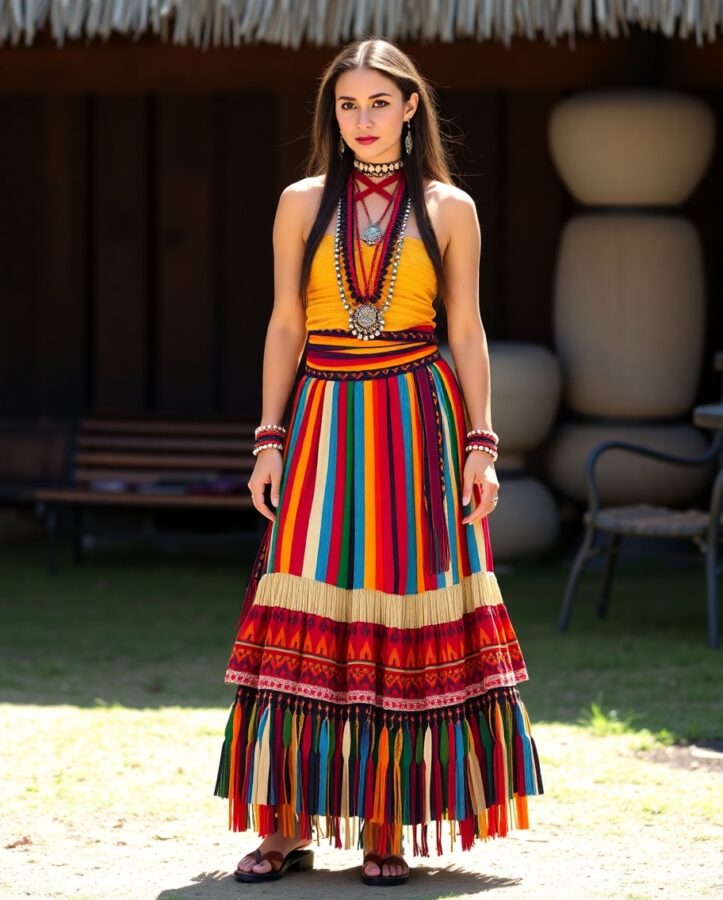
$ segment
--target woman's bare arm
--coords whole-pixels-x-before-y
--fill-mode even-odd
[[[474,202],[465,192],[453,188],[443,202],[445,226],[449,239],[444,259],[447,293],[445,300],[448,325],[448,340],[470,420],[469,427],[491,429],[490,368],[486,336],[479,310],[479,266],[481,250],[480,228]]]
[[[447,191],[444,201],[444,229],[449,236],[444,262],[448,288],[445,299],[448,323],[448,339],[471,428],[491,429],[491,388],[489,356],[486,337],[479,310],[479,268],[481,241],[480,229],[474,202],[469,195],[457,188],[451,186]],[[462,518],[462,524],[470,524],[488,515],[494,510],[499,484],[492,457],[487,452],[477,451],[466,454],[462,482],[462,502],[465,506],[472,500],[475,484],[482,485],[479,500],[473,510]]]
[[[280,196],[273,228],[274,270],[274,303],[265,339],[262,384],[262,423],[280,424],[303,350],[305,339],[305,317],[299,294],[299,281],[304,249],[302,234],[309,207],[308,191],[301,186],[304,182],[289,185]]]
[[[304,250],[303,229],[309,214],[311,193],[306,180],[288,186],[281,194],[278,204],[273,229],[274,265],[274,302],[265,338],[262,381],[262,405],[261,424],[282,424],[282,418],[296,374],[306,338],[305,316],[299,293],[300,273]],[[255,508],[270,520],[275,521],[275,514],[264,502],[264,485],[271,484],[271,504],[278,506],[282,467],[281,452],[273,447],[259,451],[254,469],[248,484]]]

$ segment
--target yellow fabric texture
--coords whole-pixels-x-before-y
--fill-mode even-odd
[[[437,291],[437,279],[433,265],[421,238],[405,237],[399,262],[396,283],[390,306],[384,315],[384,331],[404,330],[414,326],[435,324],[436,311],[433,306]],[[337,284],[334,263],[334,234],[324,234],[312,262],[308,291],[308,302],[306,314],[306,329],[349,329],[348,313],[341,301]],[[362,252],[368,273],[375,247],[362,243]],[[390,263],[381,297],[377,304],[381,307],[386,300],[392,268]]]

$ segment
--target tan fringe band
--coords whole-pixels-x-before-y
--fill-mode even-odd
[[[392,628],[419,628],[452,622],[482,606],[498,605],[503,602],[500,589],[494,572],[480,572],[471,574],[456,584],[411,595],[392,594],[372,589],[346,589],[310,578],[282,572],[267,572],[261,576],[254,601],[255,605],[276,607],[332,619],[338,622],[365,622]]]

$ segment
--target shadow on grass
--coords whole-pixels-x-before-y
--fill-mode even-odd
[[[377,888],[363,885],[360,880],[360,866],[336,871],[316,870],[312,873],[290,873],[281,880],[264,884],[243,885],[224,873],[201,873],[192,884],[164,890],[157,895],[157,900],[183,900],[200,897],[214,899],[237,897],[240,891],[252,889],[256,897],[314,897],[319,899],[335,897],[358,898],[388,896],[389,888]],[[522,879],[504,878],[478,874],[449,867],[420,866],[411,869],[408,884],[394,886],[394,896],[419,900],[435,900],[439,898],[472,895],[499,888],[512,887],[520,883]]]
[[[234,689],[222,683],[253,554],[247,549],[222,558],[186,553],[174,559],[153,550],[99,551],[81,565],[73,565],[64,545],[59,575],[45,574],[42,541],[5,547],[0,562],[0,702],[31,704],[68,704],[83,707],[116,705],[140,709],[172,706],[228,709]],[[618,720],[633,717],[633,728],[670,733],[675,740],[723,737],[723,719],[718,705],[720,652],[706,647],[703,566],[670,566],[665,559],[628,558],[623,553],[613,587],[609,617],[600,621],[594,614],[599,574],[591,571],[581,579],[570,629],[565,635],[556,631],[560,605],[570,561],[558,558],[498,568],[498,580],[526,660],[530,680],[519,685],[533,722],[577,723],[595,704]]]

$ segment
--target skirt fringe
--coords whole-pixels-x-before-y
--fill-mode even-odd
[[[403,831],[410,837],[414,856],[429,856],[430,841],[435,841],[437,854],[443,853],[443,835],[448,829],[450,850],[460,840],[461,850],[470,849],[475,840],[505,836],[512,828],[529,828],[527,796],[543,793],[539,760],[525,707],[515,687],[494,689],[457,707],[414,714],[387,713],[374,707],[344,707],[239,687],[228,719],[214,794],[229,800],[229,828],[237,832],[253,827],[262,837],[279,829],[285,836],[311,839],[313,830],[338,848],[362,847],[369,838],[381,854],[400,853]]]

